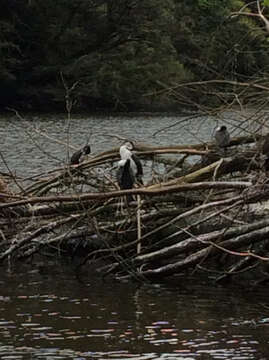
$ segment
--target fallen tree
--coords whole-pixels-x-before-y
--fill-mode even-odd
[[[141,158],[150,163],[146,172],[146,185],[129,190],[119,190],[115,180],[115,162],[119,159],[118,148],[95,156],[76,166],[68,166],[56,169],[45,175],[37,176],[25,185],[21,179],[15,179],[20,183],[19,191],[10,191],[6,185],[1,186],[0,202],[0,261],[3,262],[7,259],[25,259],[38,254],[58,254],[69,255],[76,262],[78,271],[82,270],[85,264],[97,262],[96,269],[104,275],[112,275],[118,278],[158,279],[188,271],[210,272],[219,281],[241,274],[252,273],[258,269],[264,278],[267,279],[266,267],[269,260],[269,222],[266,217],[266,212],[259,213],[260,205],[269,199],[269,187],[260,154],[260,148],[256,143],[263,138],[250,136],[232,139],[228,153],[223,159],[212,143],[159,148],[137,143],[135,149]],[[128,205],[124,200],[127,194],[133,194],[137,199]],[[162,173],[158,167],[160,163],[166,168]],[[199,157],[199,161],[190,161],[192,156]],[[255,279],[261,282],[261,276]]]

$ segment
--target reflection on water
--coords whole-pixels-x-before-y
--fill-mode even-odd
[[[163,285],[143,285],[105,281],[87,274],[83,276],[86,282],[79,280],[72,271],[70,266],[58,264],[48,267],[43,271],[33,271],[32,266],[17,268],[12,272],[2,269],[1,279],[0,316],[0,359],[9,359],[9,355],[14,359],[64,359],[68,358],[85,359],[123,359],[127,358],[148,359],[262,359],[262,355],[269,352],[268,340],[269,310],[266,306],[269,292],[259,292],[246,294],[247,290],[225,289],[207,284],[186,283],[180,277],[172,283]]]

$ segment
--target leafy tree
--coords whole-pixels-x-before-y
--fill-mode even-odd
[[[268,57],[266,54],[268,50],[268,45],[261,29],[257,28],[255,24],[251,19],[241,18],[231,18],[230,14],[244,6],[244,2],[236,0],[226,0],[222,1],[212,0],[199,0],[191,2],[187,7],[180,4],[177,7],[177,14],[178,24],[182,32],[175,39],[175,46],[183,63],[193,72],[198,79],[208,80],[214,78],[243,79],[256,73],[261,67],[268,66]],[[182,54],[183,46],[185,50]]]
[[[134,1],[122,0],[120,1],[106,1],[101,6],[96,8],[95,19],[99,18],[95,29],[95,34],[99,34],[81,52],[76,54],[74,62],[68,69],[68,74],[80,81],[80,94],[92,100],[101,97],[105,103],[110,104],[132,103],[140,99],[146,93],[153,92],[159,88],[158,82],[164,82],[168,85],[189,77],[189,74],[178,60],[177,55],[171,40],[170,30],[175,21],[173,13],[174,9],[173,1],[166,1],[165,6],[161,0]],[[85,33],[92,33],[93,29],[86,28]]]
[[[13,7],[16,5],[16,1],[11,1],[9,2],[4,2],[1,4],[0,21],[0,105],[4,106],[17,97],[17,71],[21,68],[21,64],[22,56],[20,48],[20,40],[15,28],[16,20],[12,12]]]
[[[0,0],[1,7],[0,22],[0,88],[3,105],[20,101],[38,106],[59,103],[62,110],[65,97],[65,90],[62,78],[71,87],[76,84],[71,95],[82,104],[116,107],[121,106],[132,106],[137,103],[149,103],[153,100],[166,101],[161,90],[182,82],[192,80],[226,79],[239,80],[263,76],[268,68],[268,39],[259,18],[242,16],[230,17],[232,13],[247,5],[247,1],[235,0],[195,0],[182,2],[174,0],[46,0]],[[263,5],[268,7],[268,0],[264,0]],[[254,10],[246,6],[245,11]],[[249,6],[256,6],[251,2]]]

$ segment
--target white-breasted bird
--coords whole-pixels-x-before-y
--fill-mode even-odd
[[[264,138],[263,144],[262,147],[262,153],[264,157],[263,162],[263,166],[266,172],[267,171],[269,170],[269,132]]]
[[[121,159],[118,163],[117,177],[117,181],[120,189],[133,189],[135,182],[143,184],[142,178],[143,174],[143,170],[142,163],[136,155],[132,153],[133,148],[133,144],[131,142],[127,142],[121,146],[119,151]],[[133,200],[132,194],[126,197],[128,202]]]
[[[216,144],[219,148],[224,150],[225,152],[230,143],[230,135],[225,125],[224,125],[217,128],[214,135]]]
[[[131,160],[132,159],[128,158],[127,159],[123,159],[119,161],[118,166],[118,168],[116,176],[117,176],[117,181],[120,188],[122,190],[132,189],[134,185],[135,181],[135,177],[133,171],[131,167]],[[133,196],[131,195],[127,195],[127,202],[133,201]]]
[[[130,159],[130,168],[131,168],[136,181],[138,184],[143,185],[143,181],[142,179],[143,173],[143,169],[142,164],[140,160],[137,155],[132,152],[133,148],[134,150],[134,145],[130,142],[126,142],[121,146],[119,151],[120,153],[121,160],[122,160]]]

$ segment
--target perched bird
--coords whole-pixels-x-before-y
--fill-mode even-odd
[[[91,149],[90,145],[85,145],[83,148],[75,152],[71,157],[70,161],[70,165],[76,165],[83,161],[84,160],[84,156],[90,154],[91,150]]]
[[[136,154],[132,153],[132,151],[134,148],[133,143],[129,142],[124,143],[120,148],[120,154],[121,160],[131,159],[130,160],[130,168],[131,168],[136,181],[138,183],[143,186],[143,182],[142,178],[143,174],[143,169],[142,164],[140,160]]]
[[[121,190],[132,189],[135,182],[135,177],[133,171],[131,167],[131,160],[132,159],[128,158],[127,159],[123,159],[119,161],[118,165],[117,176],[117,181],[119,186]],[[127,195],[127,202],[133,201],[133,199],[132,195]]]
[[[118,163],[117,177],[117,181],[120,189],[133,189],[135,182],[143,184],[142,178],[143,174],[143,170],[142,163],[136,155],[132,153],[134,147],[131,142],[127,142],[121,146],[119,151],[121,159]],[[127,198],[127,202],[133,201],[133,196],[128,194]]]
[[[216,144],[219,148],[224,150],[224,153],[230,143],[230,135],[228,131],[226,125],[225,127],[224,125],[217,128],[214,135]]]
[[[269,169],[269,133],[265,136],[262,148],[262,153],[265,157],[263,166],[264,166],[265,171],[268,171]]]

